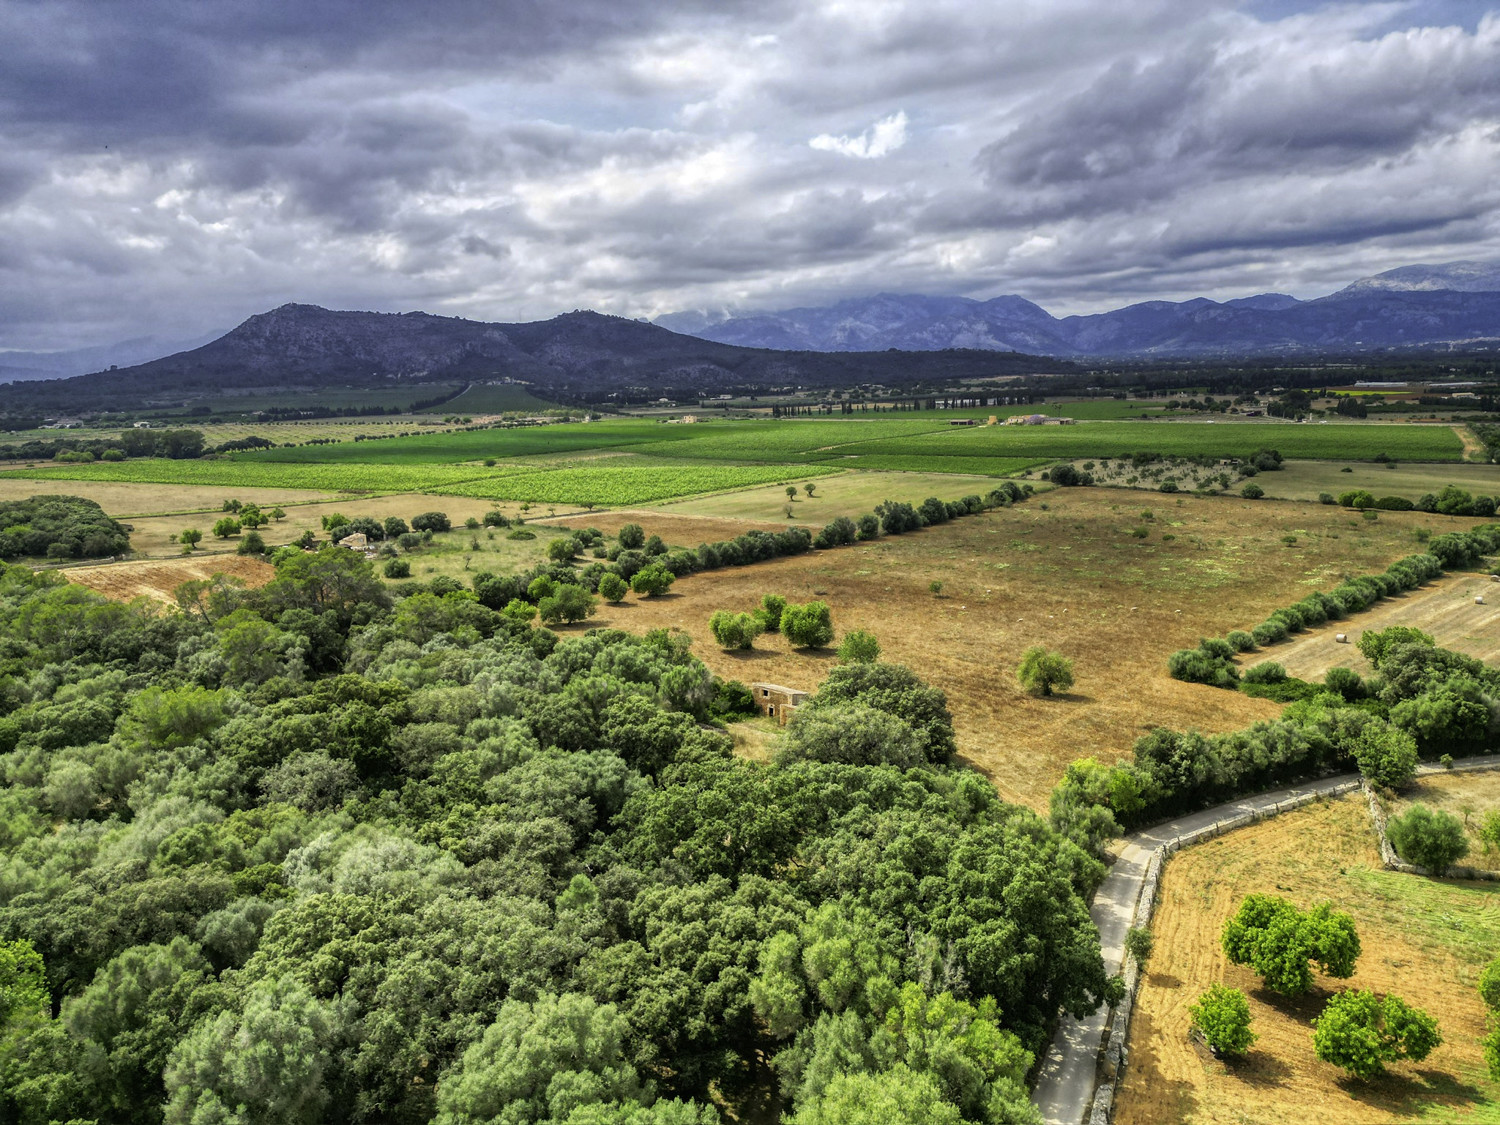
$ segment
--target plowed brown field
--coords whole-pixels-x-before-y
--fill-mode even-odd
[[[1500,887],[1425,879],[1381,870],[1364,798],[1356,794],[1277,818],[1186,849],[1168,861],[1153,927],[1155,944],[1132,1022],[1128,1068],[1116,1105],[1116,1125],[1175,1125],[1179,1123],[1356,1125],[1412,1121],[1492,1122],[1500,1118],[1500,1087],[1488,1079],[1478,1041],[1486,1029],[1476,986],[1479,970],[1500,944]],[[1314,993],[1292,1000],[1265,991],[1252,971],[1227,964],[1218,940],[1224,922],[1246,893],[1278,893],[1304,908],[1325,900],[1354,915],[1363,949],[1355,974],[1347,983],[1317,976]],[[1376,1082],[1357,1081],[1313,1055],[1310,1024],[1334,990],[1344,986],[1396,993],[1436,1017],[1445,1042],[1421,1064],[1400,1064]],[[1239,988],[1248,995],[1257,1042],[1243,1061],[1227,1066],[1189,1040],[1189,1006],[1214,982]]]

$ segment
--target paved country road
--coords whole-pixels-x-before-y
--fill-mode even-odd
[[[1174,839],[1248,813],[1265,812],[1281,802],[1308,794],[1330,794],[1360,780],[1352,773],[1317,780],[1240,799],[1148,828],[1125,837],[1125,846],[1096,894],[1090,913],[1100,932],[1101,950],[1107,975],[1122,971],[1125,936],[1133,920],[1148,865],[1155,850]],[[1032,1098],[1048,1125],[1080,1125],[1093,1095],[1099,1053],[1109,1010],[1102,1008],[1084,1021],[1065,1016],[1044,1058]],[[1452,773],[1496,769],[1495,759],[1489,757],[1454,765]],[[1419,774],[1448,772],[1439,767],[1421,766]]]

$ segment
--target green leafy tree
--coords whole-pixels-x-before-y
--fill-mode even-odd
[[[1372,716],[1360,729],[1351,746],[1353,756],[1362,776],[1381,788],[1400,789],[1409,786],[1415,777],[1419,760],[1416,742],[1408,733],[1382,720]]]
[[[272,508],[269,514],[274,521],[279,522],[285,518],[287,513],[282,507],[277,506]]]
[[[1128,955],[1134,959],[1139,966],[1144,967],[1149,960],[1154,947],[1154,937],[1151,930],[1146,927],[1131,927],[1127,932],[1125,939],[1125,949]]]
[[[711,615],[709,622],[710,631],[719,645],[725,649],[748,650],[752,648],[754,640],[763,630],[763,625],[757,617],[749,613],[736,613],[720,610]]]
[[[430,531],[435,533],[446,532],[451,529],[451,521],[447,514],[439,511],[433,511],[420,514],[411,519],[411,529],[416,532],[425,532]]]
[[[631,589],[638,594],[648,597],[655,597],[667,592],[675,580],[675,574],[657,562],[644,567],[635,574],[631,581]]]
[[[1440,874],[1469,853],[1469,847],[1462,822],[1456,817],[1442,810],[1432,810],[1421,804],[1415,804],[1401,816],[1391,818],[1386,827],[1391,843],[1402,859]]]
[[[960,1125],[963,1119],[958,1107],[942,1100],[938,1085],[932,1077],[902,1065],[880,1073],[857,1073],[839,1074],[830,1081],[822,1094],[801,1104],[788,1120],[790,1125],[930,1125]]]
[[[236,518],[226,516],[221,518],[214,523],[212,530],[215,537],[226,538],[238,535],[241,531],[241,524]]]
[[[804,758],[824,762],[836,762],[862,766],[887,765],[907,769],[927,764],[926,738],[901,718],[859,703],[847,703],[811,710],[799,707],[787,729],[781,753],[792,759]]]
[[[1313,963],[1328,975],[1343,978],[1351,976],[1361,948],[1351,915],[1333,912],[1327,903],[1305,913],[1278,896],[1251,894],[1244,899],[1236,915],[1226,922],[1221,943],[1231,963],[1249,966],[1262,977],[1267,987],[1285,995],[1298,995],[1311,989]]]
[[[187,551],[191,551],[197,547],[203,536],[201,530],[194,528],[183,529],[179,536],[179,541],[183,544]]]
[[[1359,1078],[1368,1080],[1382,1074],[1386,1064],[1405,1059],[1421,1062],[1443,1041],[1436,1023],[1427,1013],[1408,1005],[1398,997],[1391,995],[1380,998],[1368,991],[1350,990],[1332,996],[1321,1015],[1313,1021],[1315,1052],[1318,1058],[1347,1070]]]
[[[594,614],[596,609],[596,599],[584,588],[575,584],[560,585],[555,595],[542,598],[537,607],[540,618],[545,624],[564,623],[574,623]]]
[[[1052,695],[1054,688],[1066,691],[1074,685],[1073,662],[1059,653],[1051,651],[1042,646],[1032,646],[1025,651],[1017,670],[1017,678],[1025,689],[1033,695],[1044,697]]]
[[[45,970],[43,959],[29,940],[22,939],[13,941],[0,941],[0,1031],[21,1017],[43,1012],[50,1007],[50,996],[45,983]]]
[[[599,578],[598,594],[606,601],[610,603],[618,603],[623,600],[629,588],[625,580],[618,574],[611,572],[607,572]]]
[[[815,601],[801,605],[787,605],[781,616],[780,629],[791,645],[798,648],[825,648],[834,640],[834,631],[829,608],[825,602]]]
[[[873,663],[879,660],[881,648],[877,639],[873,634],[862,630],[851,630],[843,635],[837,650],[838,659],[847,663]]]
[[[250,990],[241,1013],[225,1011],[195,1026],[172,1050],[165,1069],[166,1104],[164,1118],[168,1125],[185,1125],[205,1121],[249,1124],[270,1121],[313,1124],[321,1121],[330,1096],[325,1083],[330,1047],[338,1032],[338,1018],[332,1007],[314,998],[304,985],[288,977],[265,980]]]
[[[1217,984],[1205,991],[1189,1009],[1192,1027],[1200,1032],[1215,1055],[1239,1056],[1244,1054],[1258,1037],[1250,1030],[1251,1015],[1247,999],[1242,991]]]
[[[645,542],[645,534],[641,525],[633,523],[627,523],[620,528],[617,538],[621,548],[628,550],[637,550],[643,547]]]
[[[780,631],[782,617],[787,605],[786,599],[780,595],[774,594],[767,594],[762,597],[761,605],[755,612],[763,623],[765,632],[774,633]]]

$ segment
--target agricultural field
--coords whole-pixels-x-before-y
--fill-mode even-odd
[[[1468,773],[1442,773],[1421,775],[1412,786],[1387,803],[1387,812],[1392,815],[1400,815],[1417,802],[1431,809],[1441,809],[1463,822],[1470,853],[1458,862],[1464,865],[1491,871],[1500,871],[1500,851],[1487,849],[1477,833],[1485,814],[1500,811],[1500,770]]]
[[[1410,463],[1384,466],[1367,462],[1342,465],[1332,462],[1296,460],[1285,462],[1282,470],[1258,475],[1255,479],[1265,490],[1268,497],[1315,501],[1324,492],[1334,495],[1357,489],[1369,490],[1375,496],[1400,496],[1414,501],[1426,493],[1437,493],[1450,484],[1477,495],[1500,495],[1500,466],[1465,462],[1452,464]]]
[[[802,488],[794,501],[788,501],[784,487],[779,485],[661,502],[658,511],[677,514],[779,522],[783,527],[789,521],[820,527],[839,516],[854,518],[871,510],[886,499],[917,504],[931,495],[950,500],[969,493],[983,495],[993,489],[997,482],[989,476],[922,472],[890,472],[850,471],[827,477],[809,476],[815,491],[811,497]],[[803,483],[801,477],[789,483]]]
[[[1337,584],[1343,575],[1379,570],[1412,550],[1410,530],[1392,521],[1367,522],[1322,506],[1267,505],[1224,498],[1177,497],[1164,505],[1121,504],[1116,491],[1077,488],[1053,491],[1023,504],[872,543],[680,578],[667,596],[602,607],[588,625],[629,629],[683,628],[694,641],[693,650],[720,676],[814,689],[834,664],[833,652],[790,652],[779,636],[765,636],[746,654],[720,651],[706,627],[712,611],[752,609],[764,593],[779,592],[793,601],[827,600],[838,632],[864,628],[879,637],[886,659],[907,664],[947,692],[963,757],[990,777],[1004,796],[1040,809],[1067,763],[1086,754],[1114,762],[1147,730],[1161,723],[1210,731],[1234,730],[1280,713],[1276,703],[1169,678],[1165,653],[1265,617],[1272,609]],[[1076,660],[1077,687],[1062,698],[1036,699],[1020,691],[1013,674],[1024,648],[1040,642]],[[608,527],[597,514],[572,521]],[[1286,533],[1299,536],[1296,550],[1281,544]],[[643,515],[637,519],[650,535],[654,523]],[[944,584],[938,597],[928,590],[933,580]]]
[[[1500,1119],[1500,1087],[1488,1078],[1478,1041],[1486,1029],[1476,986],[1478,972],[1500,947],[1500,885],[1433,880],[1383,870],[1364,799],[1357,795],[1321,803],[1186,849],[1172,858],[1165,869],[1153,926],[1155,945],[1136,1005],[1129,1040],[1129,1064],[1115,1104],[1117,1125],[1189,1125],[1193,1123],[1356,1125],[1402,1122],[1494,1122]],[[1246,893],[1280,894],[1304,909],[1324,900],[1354,916],[1363,950],[1353,977],[1346,982],[1318,977],[1312,994],[1291,1000],[1269,993],[1250,970],[1227,964],[1218,939],[1223,924]],[[1436,1016],[1445,1041],[1424,1063],[1395,1065],[1384,1078],[1365,1083],[1314,1057],[1310,1024],[1332,991],[1345,986],[1394,993]],[[1217,982],[1242,989],[1251,1001],[1252,1029],[1260,1038],[1243,1061],[1228,1066],[1188,1039],[1189,1007],[1208,986]]]
[[[737,490],[762,484],[793,485],[838,471],[832,467],[816,466],[796,468],[777,465],[676,465],[619,466],[604,463],[584,468],[569,468],[482,478],[434,489],[444,494],[538,504],[616,507],[644,504],[692,494]]]
[[[435,491],[474,479],[525,471],[525,466],[482,467],[478,466],[344,463],[318,464],[290,464],[214,459],[180,460],[146,458],[135,460],[64,465],[0,471],[0,480],[18,478],[52,482],[71,481],[103,481],[161,485],[208,485],[226,488],[269,488],[312,489],[324,491],[408,492]]]
[[[1338,622],[1330,622],[1256,652],[1252,659],[1274,660],[1282,664],[1293,677],[1318,681],[1332,666],[1348,666],[1367,676],[1373,670],[1355,645],[1363,632],[1395,625],[1414,626],[1433,636],[1439,646],[1459,651],[1491,663],[1500,662],[1500,586],[1485,574],[1449,574],[1413,591],[1378,602],[1368,610]],[[1334,641],[1337,633],[1344,633],[1353,643],[1341,644]],[[1483,596],[1486,604],[1475,604],[1475,598]]]
[[[34,479],[0,472],[0,500],[24,499],[42,492],[61,492],[96,501],[112,517],[126,520],[145,515],[218,511],[228,494],[223,487],[203,485],[158,485],[105,481],[70,481],[43,486]],[[253,503],[266,508],[318,502],[332,497],[328,491],[282,488],[233,488],[232,494],[246,503]]]
[[[238,556],[213,556],[198,554],[194,556],[162,561],[132,561],[100,566],[73,567],[63,571],[68,581],[85,587],[106,597],[122,601],[143,597],[174,605],[173,591],[184,581],[209,579],[218,574],[223,574],[251,588],[262,586],[274,577],[274,568],[264,561]]]
[[[475,384],[459,395],[438,407],[431,408],[428,413],[456,414],[473,416],[514,412],[535,412],[557,409],[557,404],[545,401],[533,395],[523,386],[512,384]]]

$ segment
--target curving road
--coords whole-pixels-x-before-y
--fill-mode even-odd
[[[1125,935],[1133,922],[1147,866],[1155,850],[1175,839],[1242,815],[1265,812],[1277,804],[1307,794],[1328,794],[1358,782],[1358,775],[1346,774],[1251,796],[1130,834],[1120,855],[1097,892],[1090,911],[1098,930],[1107,975],[1122,971]],[[1096,1070],[1108,1010],[1103,1008],[1084,1020],[1065,1017],[1044,1058],[1032,1097],[1048,1125],[1081,1125],[1094,1092]]]
[[[1098,891],[1090,910],[1098,930],[1107,975],[1122,971],[1125,935],[1133,922],[1148,866],[1156,850],[1180,837],[1190,836],[1224,821],[1271,810],[1274,806],[1296,798],[1347,791],[1357,786],[1360,777],[1353,772],[1242,798],[1125,836],[1123,850]],[[1103,1033],[1110,1013],[1103,1008],[1083,1021],[1065,1017],[1044,1058],[1032,1097],[1048,1125],[1081,1125],[1093,1096]],[[1455,764],[1452,772],[1484,771],[1500,768],[1493,756]],[[1419,766],[1419,774],[1449,772],[1438,766]]]

